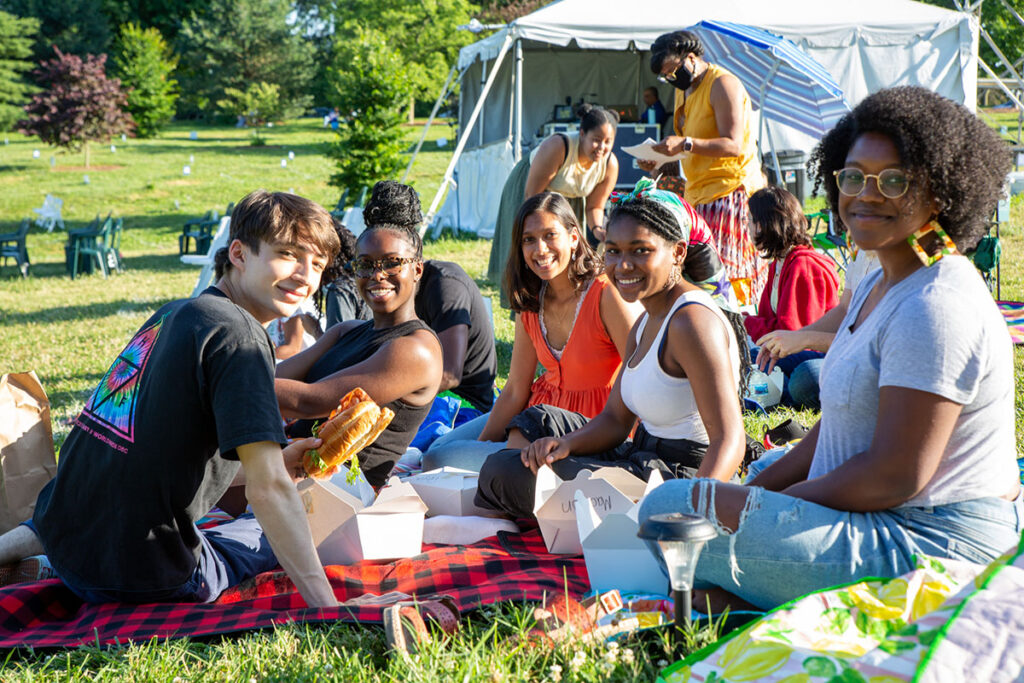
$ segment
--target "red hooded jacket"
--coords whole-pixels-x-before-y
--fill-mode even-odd
[[[778,260],[773,261],[769,268],[768,278],[760,299],[757,315],[745,316],[744,321],[747,332],[755,342],[766,333],[779,329],[786,330],[796,330],[816,321],[830,309],[837,305],[839,281],[832,261],[812,248],[805,246],[796,246],[791,249],[782,263],[780,275]],[[771,304],[772,293],[777,277],[779,277],[777,306],[774,311]]]

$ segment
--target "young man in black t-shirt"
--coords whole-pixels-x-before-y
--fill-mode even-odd
[[[273,319],[291,314],[318,286],[323,269],[339,248],[330,214],[314,203],[290,194],[255,191],[233,209],[230,245],[217,254],[218,282],[196,298],[167,303],[147,321],[118,356],[92,394],[62,447],[57,476],[39,493],[33,519],[0,537],[0,565],[45,552],[57,575],[79,596],[89,602],[213,601],[225,589],[280,563],[311,608],[337,604],[317,556],[302,505],[289,474],[316,440],[303,440],[287,447],[273,385],[273,350],[264,328]],[[197,522],[232,484],[243,484],[256,517],[246,515],[210,530],[198,530]]]

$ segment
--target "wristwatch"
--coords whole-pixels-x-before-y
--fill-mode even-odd
[[[693,147],[693,139],[689,136],[684,138],[683,145],[683,152],[691,152]]]

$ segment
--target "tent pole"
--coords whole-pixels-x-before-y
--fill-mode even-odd
[[[490,74],[488,73],[487,62],[485,61],[481,63],[481,90],[483,94],[488,88],[489,78]],[[478,131],[478,146],[482,146],[484,137],[484,120],[481,116],[480,125]],[[497,60],[495,66],[495,71],[497,67]]]
[[[514,104],[515,108],[515,124],[513,142],[513,159],[517,164],[521,158],[522,136],[522,89],[523,67],[523,56],[522,39],[517,39],[515,45],[515,74],[514,78],[515,84]]]
[[[779,69],[781,61],[776,60],[761,86],[759,94],[759,103],[762,125],[768,136],[772,158],[775,169],[777,180],[780,186],[785,187],[785,185],[777,155],[774,140],[770,128],[770,124],[765,120],[764,111],[764,102],[767,88]]]
[[[410,172],[414,162],[444,98],[448,95],[454,74],[458,66],[453,65],[440,94],[434,105],[425,127],[419,139],[401,179],[400,182],[404,184]]]
[[[492,86],[499,68],[513,41],[511,34],[508,34],[504,41],[478,99],[457,144],[437,192],[430,206],[426,217],[419,229],[421,237],[433,219],[443,194],[452,183],[453,171],[482,108],[487,95]]]

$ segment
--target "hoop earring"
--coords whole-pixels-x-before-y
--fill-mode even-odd
[[[929,223],[908,237],[907,241],[917,257],[925,267],[929,267],[949,254],[959,254],[955,244],[941,226],[936,219],[932,219]]]

